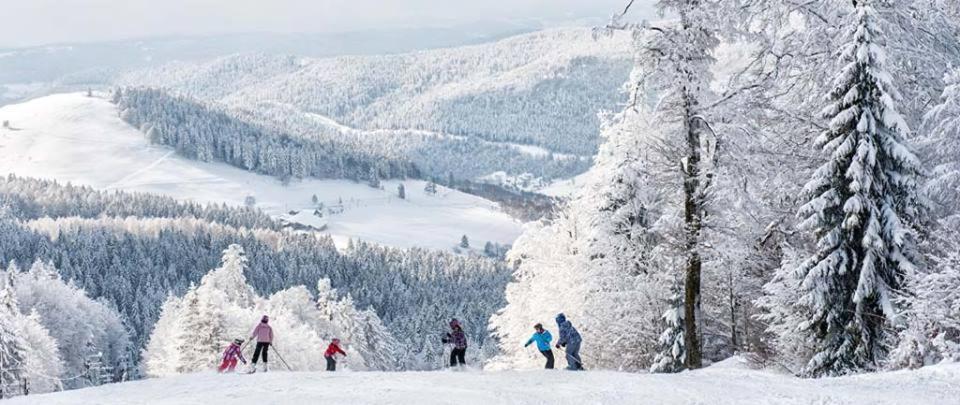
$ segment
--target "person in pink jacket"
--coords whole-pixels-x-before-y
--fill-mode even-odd
[[[268,350],[273,338],[272,328],[268,324],[269,319],[267,315],[263,315],[261,321],[252,331],[250,339],[256,338],[256,345],[252,361],[251,372],[256,372],[257,364],[262,354],[264,372],[268,371],[267,365],[268,359]]]

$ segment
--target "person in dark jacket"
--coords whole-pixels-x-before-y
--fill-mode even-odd
[[[340,341],[338,338],[334,338],[329,345],[324,354],[326,362],[326,371],[336,371],[336,366],[337,362],[335,358],[336,354],[340,354],[346,356],[347,354],[343,351],[339,345]]]
[[[542,324],[538,323],[534,326],[535,332],[523,347],[527,347],[532,343],[536,342],[538,350],[546,359],[545,369],[553,369],[555,359],[550,345],[552,338],[550,332],[544,329]]]
[[[581,336],[564,314],[561,313],[556,316],[556,320],[559,330],[559,339],[556,345],[557,348],[565,347],[566,358],[568,365],[566,370],[583,370],[583,365],[579,353],[581,342]]]
[[[454,318],[449,324],[452,332],[448,332],[442,340],[443,343],[450,343],[454,345],[454,349],[451,351],[450,358],[450,366],[453,367],[458,365],[463,366],[465,365],[465,355],[467,347],[467,340],[464,332],[458,320]]]

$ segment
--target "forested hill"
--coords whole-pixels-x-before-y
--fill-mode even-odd
[[[243,169],[286,179],[303,177],[363,179],[419,177],[418,171],[408,160],[354,147],[339,139],[319,139],[293,136],[239,119],[218,108],[182,96],[178,97],[156,89],[117,89],[112,96],[120,111],[122,119],[145,132],[151,142],[172,147],[182,156],[202,161],[220,161]]]
[[[257,55],[235,55],[204,63],[175,63],[126,75],[117,81],[119,85],[161,87],[207,101],[219,101],[233,108],[252,110],[275,118],[278,123],[320,117],[339,125],[362,130],[420,130],[493,142],[509,142],[542,147],[552,152],[591,156],[596,150],[599,131],[598,111],[616,110],[626,97],[620,89],[629,75],[632,58],[628,35],[594,39],[588,29],[560,29],[522,35],[487,44],[385,56],[360,56],[314,59]]]

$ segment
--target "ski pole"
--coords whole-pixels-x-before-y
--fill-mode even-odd
[[[589,356],[585,355],[582,353],[578,353],[578,356],[589,361],[590,361],[594,360]],[[556,347],[556,349],[566,355],[566,351],[564,348],[560,347]]]
[[[288,371],[293,371],[292,369],[283,358],[283,357],[280,353],[275,344],[270,344],[274,347],[274,351],[283,364],[287,367]]]

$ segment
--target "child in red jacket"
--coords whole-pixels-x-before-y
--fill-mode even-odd
[[[334,356],[338,353],[344,356],[348,355],[339,347],[340,341],[338,338],[334,338],[326,350],[324,354],[326,361],[327,366],[326,369],[328,371],[336,371],[336,360]]]
[[[223,354],[222,362],[218,369],[221,374],[226,371],[233,372],[237,364],[238,360],[245,364],[247,363],[242,354],[241,346],[244,341],[243,339],[235,339],[228,347]]]

